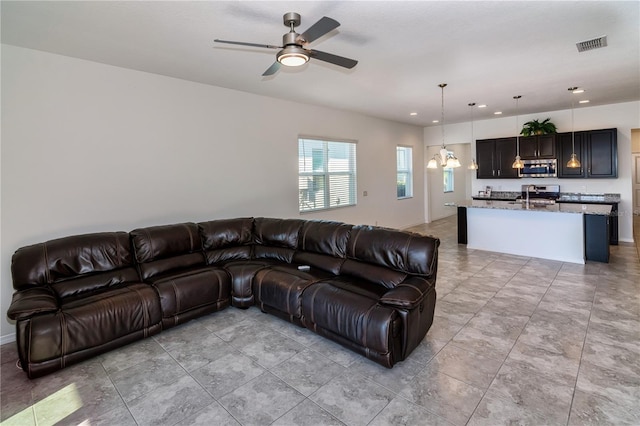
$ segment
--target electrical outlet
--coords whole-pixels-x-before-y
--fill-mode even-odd
[[[364,197],[368,196],[368,191],[363,191],[363,196],[366,196]]]
[[[586,185],[584,185],[580,187],[580,192],[582,193],[586,193],[586,187],[587,189]]]

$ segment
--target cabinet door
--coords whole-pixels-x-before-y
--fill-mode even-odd
[[[513,168],[512,167],[516,154],[516,137],[504,138],[496,139],[495,146],[495,155],[497,167],[496,177],[501,178],[518,178],[518,170]]]
[[[587,162],[587,177],[594,178],[617,178],[617,129],[606,129],[602,130],[596,130],[588,132],[588,136],[586,140]]]
[[[547,158],[551,159],[556,158],[556,145],[555,140],[556,136],[554,133],[549,135],[541,135],[537,137],[537,154],[538,158]]]
[[[556,135],[558,158],[558,178],[581,178],[585,177],[585,161],[582,148],[585,132],[575,132],[575,152],[581,164],[581,168],[568,168],[567,165],[573,151],[572,144],[572,133],[562,133]]]
[[[490,139],[488,140],[476,140],[476,158],[478,165],[477,174],[477,178],[480,179],[495,178],[494,156],[495,148],[495,139]]]
[[[522,159],[533,159],[537,158],[537,154],[538,146],[537,136],[530,136],[526,137],[519,137],[519,145],[520,155]]]

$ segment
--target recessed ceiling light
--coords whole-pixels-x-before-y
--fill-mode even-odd
[[[479,108],[486,108],[487,106],[486,104],[482,104],[477,106]]]
[[[591,101],[587,100],[580,100],[579,103],[582,104],[588,103]]]
[[[412,112],[411,111],[410,116],[417,116],[418,113],[416,112]]]
[[[439,123],[439,120],[433,120],[432,123]]]
[[[584,93],[584,89],[578,88],[575,89],[571,92],[575,94]]]
[[[500,115],[503,113],[501,111],[498,111],[494,112],[494,115]]]

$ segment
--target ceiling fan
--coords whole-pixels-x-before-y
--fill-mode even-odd
[[[305,48],[306,45],[321,37],[341,25],[340,23],[329,17],[323,17],[303,33],[299,34],[295,32],[295,27],[299,26],[301,22],[301,17],[298,13],[290,12],[283,16],[284,25],[290,28],[289,32],[283,35],[283,46],[279,46],[214,39],[215,42],[264,48],[275,49],[281,49],[276,56],[276,62],[263,73],[262,76],[268,76],[274,74],[279,70],[281,65],[294,67],[305,64],[311,58],[334,64],[349,69],[353,68],[358,62],[352,59],[312,49]]]

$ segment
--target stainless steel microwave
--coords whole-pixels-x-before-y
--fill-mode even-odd
[[[519,176],[522,177],[543,178],[548,177],[557,177],[557,159],[531,159],[529,160],[522,160],[524,167],[521,169],[519,169]]]

